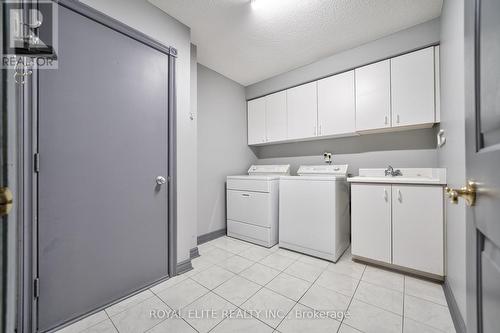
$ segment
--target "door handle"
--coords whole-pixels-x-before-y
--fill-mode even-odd
[[[476,201],[477,185],[474,181],[468,181],[466,186],[459,189],[455,189],[447,187],[446,186],[445,190],[447,194],[450,199],[450,202],[454,204],[458,204],[458,198],[461,197],[466,201],[467,206],[474,206]]]
[[[0,190],[0,216],[4,216],[9,214],[13,206],[13,197],[12,193],[8,187],[1,187]]]
[[[155,180],[158,185],[162,185],[166,183],[166,178],[162,176],[157,176]]]

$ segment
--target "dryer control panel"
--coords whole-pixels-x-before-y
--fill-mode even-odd
[[[300,166],[297,173],[300,176],[312,176],[316,175],[321,176],[347,176],[348,169],[348,165],[311,165],[307,166]]]
[[[250,175],[289,175],[290,173],[290,165],[253,165],[249,168],[248,173]]]

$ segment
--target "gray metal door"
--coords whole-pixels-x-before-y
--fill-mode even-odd
[[[467,218],[467,320],[468,332],[500,332],[500,37],[500,0],[476,0],[466,2],[465,16],[466,20],[466,156],[467,178],[476,183],[476,189],[470,187],[477,192],[476,204],[468,207]]]
[[[159,186],[157,176],[167,177],[168,163],[168,82],[169,56],[143,43],[61,5],[59,12],[59,37],[58,70],[39,70],[39,110],[38,241],[39,292],[38,307],[38,329],[44,331],[103,306],[168,276],[167,253],[168,184]]]

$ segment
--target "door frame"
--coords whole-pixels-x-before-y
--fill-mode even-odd
[[[479,148],[480,121],[478,112],[480,105],[479,93],[480,93],[479,79],[480,59],[479,37],[480,31],[480,4],[481,0],[464,1],[464,42],[465,104],[465,130],[466,160],[471,154],[471,152],[477,152]],[[476,227],[473,209],[466,209],[466,216],[466,328],[467,332],[473,333],[482,332],[482,298],[481,291],[482,287],[481,282],[481,254],[484,243],[483,238]],[[466,172],[468,169],[468,165],[466,165]],[[469,175],[467,171],[467,178]]]
[[[477,106],[476,95],[476,69],[478,65],[476,40],[478,31],[477,20],[479,12],[477,10],[477,0],[464,2],[464,50],[465,114],[465,122],[466,150],[476,150],[476,138],[468,138],[466,133],[476,133],[477,117],[471,118],[471,115],[476,113],[475,111]],[[466,319],[467,331],[473,333],[478,332],[478,305],[480,301],[478,292],[478,275],[477,266],[478,260],[477,255],[481,252],[477,250],[478,246],[478,236],[471,209],[466,209]]]
[[[38,202],[38,175],[35,169],[36,160],[35,155],[38,151],[38,69],[34,68],[33,73],[24,86],[24,104],[22,109],[23,149],[23,166],[20,167],[24,177],[23,190],[23,209],[19,247],[19,270],[20,282],[18,288],[18,332],[38,332],[38,315],[35,283],[38,273],[38,246],[37,242]],[[167,112],[168,146],[165,152],[168,156],[167,176],[168,182],[167,223],[168,237],[168,256],[167,260],[168,276],[164,280],[177,275],[177,189],[176,114],[177,110],[176,91],[176,68],[177,48],[166,46],[145,34],[78,1],[70,0],[52,0],[52,2],[109,28],[156,50],[168,56],[168,108]],[[104,307],[93,310],[82,317],[101,311]],[[132,292],[137,294],[150,286]],[[68,325],[82,318],[77,318],[64,325]],[[118,299],[105,307],[123,300]]]

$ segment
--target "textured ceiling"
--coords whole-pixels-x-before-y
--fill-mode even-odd
[[[443,0],[259,0],[253,5],[250,0],[148,0],[152,3],[191,28],[192,34],[192,42],[198,46],[198,62],[236,81],[245,86],[310,63],[340,51],[345,50],[440,16]]]

